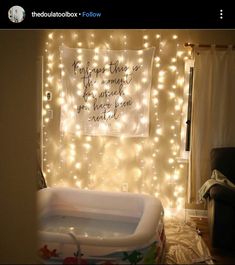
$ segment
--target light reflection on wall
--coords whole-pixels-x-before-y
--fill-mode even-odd
[[[49,186],[63,186],[76,187],[84,189],[93,189],[131,192],[152,194],[160,198],[164,206],[180,209],[184,207],[187,175],[187,165],[179,161],[181,142],[181,123],[186,122],[182,118],[184,83],[184,62],[190,55],[180,42],[177,35],[168,34],[167,31],[159,33],[155,30],[82,30],[78,31],[66,30],[48,33],[45,45],[43,107],[42,113],[43,117],[43,170]],[[126,49],[139,49],[156,46],[154,62],[150,107],[150,138],[136,138],[93,136],[86,136],[81,134],[78,123],[76,135],[66,132],[60,133],[60,107],[66,107],[65,96],[61,82],[61,77],[64,73],[58,49],[62,45],[77,48],[78,56],[83,56],[81,48],[89,48],[94,49],[94,65],[99,58],[99,48],[124,50],[124,55]],[[48,101],[47,92],[51,93],[51,97]],[[139,53],[140,62],[144,60]],[[109,57],[102,59],[108,61]]]

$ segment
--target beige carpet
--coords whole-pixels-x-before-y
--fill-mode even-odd
[[[172,217],[170,218],[165,218],[166,247],[165,257],[164,262],[166,264],[214,264],[210,257],[211,257],[210,251],[201,237],[196,230],[196,224],[191,221],[186,221],[178,219]]]

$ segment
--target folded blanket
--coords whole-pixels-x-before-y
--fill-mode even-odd
[[[208,196],[210,188],[215,185],[219,185],[224,186],[227,188],[231,189],[235,191],[235,184],[234,184],[230,181],[219,171],[215,169],[212,173],[211,179],[207,180],[202,186],[199,191],[199,201],[205,201]]]

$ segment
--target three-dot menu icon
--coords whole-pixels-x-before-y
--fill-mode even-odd
[[[220,14],[219,12],[220,18],[221,19],[223,19],[223,9],[220,9]]]

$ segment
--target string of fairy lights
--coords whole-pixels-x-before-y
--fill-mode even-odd
[[[67,30],[63,32],[57,31],[49,33],[45,44],[44,63],[43,97],[42,118],[42,153],[43,171],[49,186],[63,186],[76,187],[84,189],[93,189],[119,191],[125,191],[150,194],[160,198],[165,208],[173,208],[180,209],[184,208],[187,176],[187,164],[183,163],[179,159],[181,151],[181,127],[186,114],[181,111],[185,108],[184,92],[185,82],[184,63],[192,55],[178,41],[178,36],[159,34],[155,31],[118,31],[92,31],[77,31]],[[60,56],[59,47],[64,45],[77,49],[78,56],[83,56],[83,49],[94,49],[94,66],[99,58],[99,49],[116,49],[123,50],[123,58],[125,58],[125,51],[133,49],[139,50],[151,47],[156,47],[152,73],[152,84],[150,102],[150,137],[140,137],[133,138],[123,137],[93,136],[83,135],[79,129],[79,124],[76,125],[77,131],[73,134],[60,129],[60,120],[61,108],[66,107],[66,98],[61,79],[64,74],[63,66]],[[144,59],[140,54],[138,60],[140,64]]]

